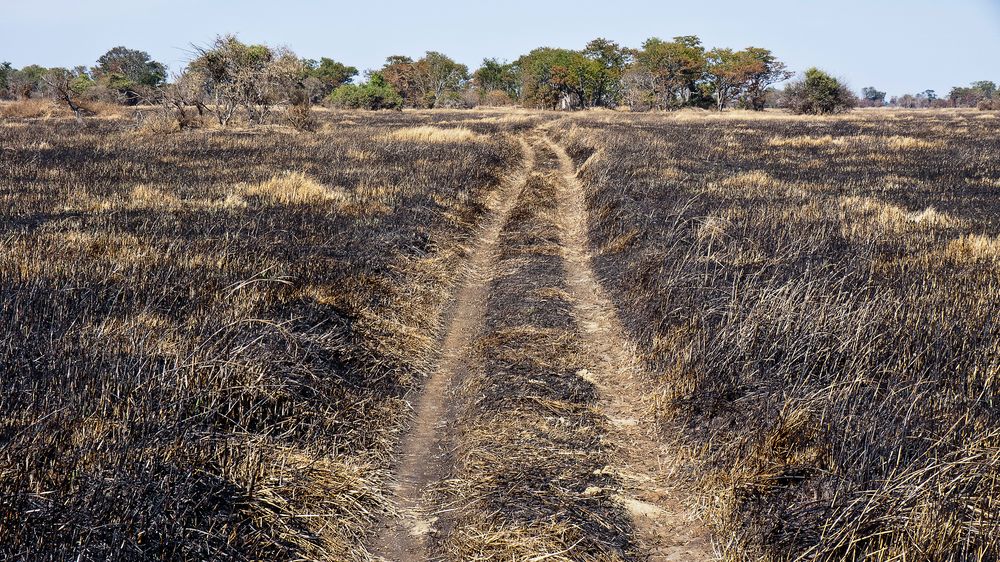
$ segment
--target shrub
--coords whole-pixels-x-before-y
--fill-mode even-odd
[[[855,95],[840,81],[828,74],[816,68],[812,68],[806,71],[804,78],[796,81],[786,86],[782,105],[798,114],[820,114],[839,113],[852,109],[858,105],[858,101]]]
[[[992,111],[1000,110],[1000,98],[995,98],[993,99],[985,99],[981,101],[976,105],[979,110],[987,111],[994,110]]]
[[[290,104],[286,109],[283,116],[286,123],[298,131],[315,131],[317,127],[318,123],[311,110],[311,100],[310,93],[303,88],[300,88],[292,93],[290,97]]]
[[[147,115],[141,113],[141,120],[138,125],[138,130],[143,133],[158,135],[169,134],[180,132],[184,127],[181,121],[174,112],[167,110],[158,110]]]
[[[508,93],[500,90],[493,90],[481,95],[480,104],[487,107],[504,107],[514,105],[514,101]]]
[[[459,92],[451,91],[453,92],[446,92],[439,96],[434,106],[435,108],[456,109],[469,109],[474,107],[478,104],[477,95],[473,92],[469,91]]]
[[[362,85],[348,84],[340,87],[333,91],[327,99],[329,104],[337,108],[378,110],[383,109],[402,109],[403,100],[399,93],[391,86],[385,82],[384,78],[376,72],[370,78],[368,82]]]

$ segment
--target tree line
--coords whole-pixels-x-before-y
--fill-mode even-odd
[[[17,70],[8,63],[0,64],[0,97],[20,99],[36,97],[58,98],[79,115],[88,99],[131,105],[153,103],[170,108],[183,118],[190,112],[216,119],[223,126],[239,114],[251,125],[266,122],[275,106],[285,107],[287,115],[308,125],[308,106],[319,103],[342,108],[386,109],[417,108],[457,108],[512,105],[545,109],[628,108],[634,111],[669,110],[691,107],[720,110],[731,107],[757,111],[782,106],[798,113],[834,113],[860,106],[937,107],[941,106],[994,108],[1000,101],[994,82],[980,81],[968,87],[956,87],[944,101],[930,91],[885,100],[885,93],[868,86],[857,97],[842,81],[814,67],[792,82],[794,73],[768,49],[753,46],[743,49],[707,48],[697,36],[682,36],[667,40],[652,37],[635,49],[599,37],[580,50],[540,47],[510,62],[486,58],[475,72],[440,52],[428,52],[416,59],[405,56],[390,56],[380,69],[370,71],[356,84],[359,70],[330,58],[302,59],[289,49],[242,42],[234,36],[220,36],[208,45],[195,47],[193,58],[181,72],[169,78],[165,66],[139,50],[116,46],[100,57],[92,67],[46,68],[33,64]]]
[[[935,90],[930,89],[914,94],[907,94],[895,96],[886,101],[886,93],[871,87],[867,87],[862,90],[862,105],[868,107],[877,107],[886,106],[915,109],[920,108],[972,108],[976,107],[986,110],[1000,110],[1000,92],[993,81],[984,80],[974,82],[967,86],[957,86],[952,88],[946,97],[939,97]]]

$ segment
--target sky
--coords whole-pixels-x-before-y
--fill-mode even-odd
[[[0,61],[10,61],[15,66],[91,66],[101,54],[117,44],[146,51],[176,72],[190,59],[191,44],[208,44],[217,34],[234,33],[243,41],[287,46],[304,58],[329,57],[362,69],[379,68],[387,55],[402,54],[416,58],[428,50],[440,51],[475,69],[485,56],[512,60],[538,46],[580,49],[592,38],[603,37],[637,48],[647,38],[697,34],[708,47],[768,47],[793,70],[802,71],[814,65],[846,80],[853,89],[874,86],[892,96],[932,89],[944,97],[951,87],[985,79],[1000,82],[1000,0],[710,0],[705,2],[664,0],[571,1],[509,0],[503,2],[440,0],[353,0],[349,2],[287,0],[0,0]]]

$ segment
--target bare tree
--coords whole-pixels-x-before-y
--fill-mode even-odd
[[[301,83],[305,76],[304,67],[300,59],[287,49],[276,49],[263,45],[247,45],[230,36],[218,38],[209,48],[197,48],[199,55],[189,66],[188,72],[194,72],[201,82],[205,95],[212,100],[213,112],[221,125],[226,126],[239,109],[244,109],[248,124],[254,125],[264,123],[275,105],[288,102],[290,95]]]
[[[45,86],[48,94],[59,101],[65,102],[73,113],[77,121],[82,123],[85,110],[78,102],[78,94],[73,87],[73,83],[76,78],[73,72],[60,68],[55,68],[50,70],[41,76],[41,81]]]

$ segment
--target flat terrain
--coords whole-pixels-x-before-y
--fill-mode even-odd
[[[555,113],[500,111],[322,112],[316,134],[269,127],[153,134],[126,118],[10,119],[0,122],[0,559],[67,560],[652,560],[996,560],[1000,555],[1000,324],[1000,115],[973,111],[866,111],[826,118],[740,113],[627,114],[611,112]]]

